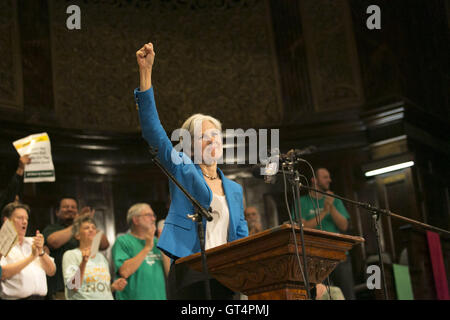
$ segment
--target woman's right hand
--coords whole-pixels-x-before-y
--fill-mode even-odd
[[[140,49],[136,52],[137,61],[139,66],[140,71],[141,70],[151,70],[152,66],[154,62],[155,53],[153,48],[153,44],[151,43],[147,43]]]
[[[147,43],[140,49],[136,53],[137,62],[139,66],[140,80],[140,91],[145,91],[151,88],[151,78],[152,68],[154,61],[155,54],[152,43]]]

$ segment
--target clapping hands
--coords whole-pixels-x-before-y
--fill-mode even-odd
[[[92,218],[94,218],[95,211],[96,210],[88,206],[86,206],[82,208],[79,214],[79,216],[83,216],[88,215]]]
[[[42,234],[41,234],[38,229],[36,232],[36,236],[34,238],[33,236],[32,252],[33,256],[37,257],[39,255],[43,252],[44,242],[44,238]]]

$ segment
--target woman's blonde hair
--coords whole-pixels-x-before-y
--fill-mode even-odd
[[[203,121],[210,121],[221,133],[222,129],[222,125],[220,121],[213,117],[208,115],[200,114],[202,113],[198,113],[191,116],[183,123],[182,128],[186,130],[191,134],[191,140],[194,136],[195,123],[199,121],[201,122],[199,123],[203,123]]]

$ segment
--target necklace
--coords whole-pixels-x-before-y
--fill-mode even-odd
[[[212,180],[214,180],[218,178],[218,175],[217,175],[214,177],[210,176],[202,171],[203,175],[209,179]]]

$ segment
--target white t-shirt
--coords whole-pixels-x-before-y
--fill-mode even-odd
[[[9,279],[3,280],[1,282],[1,291],[0,295],[2,299],[12,300],[25,298],[34,295],[45,296],[47,293],[47,280],[45,271],[41,265],[40,258],[36,258],[17,274]],[[0,263],[2,267],[6,265],[18,262],[25,259],[31,255],[33,239],[32,237],[25,237],[22,246],[18,243],[12,248],[7,257],[2,257]],[[50,257],[53,262],[55,260]]]
[[[108,262],[104,256],[99,251],[95,256],[90,258],[87,263],[82,281],[78,277],[78,283],[81,287],[77,290],[73,290],[76,284],[68,285],[78,272],[79,277],[79,269],[82,259],[81,249],[77,248],[75,249],[66,251],[63,256],[62,262],[63,274],[65,286],[65,294],[67,300],[113,300],[110,283],[111,279]]]
[[[213,220],[206,223],[206,231],[205,250],[227,243],[228,236],[229,218],[229,210],[228,205],[226,200],[226,196],[217,195],[213,193],[213,199],[211,204],[212,214]]]

